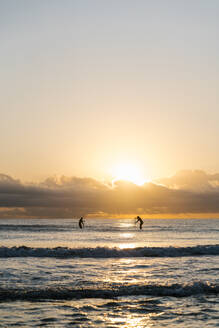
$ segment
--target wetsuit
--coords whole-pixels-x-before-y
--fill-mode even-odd
[[[136,223],[139,222],[140,223],[139,228],[142,229],[142,226],[144,222],[143,221],[140,217],[137,217],[137,219]]]
[[[81,219],[80,217],[79,224],[80,229],[83,229],[84,225],[84,221],[82,217]]]

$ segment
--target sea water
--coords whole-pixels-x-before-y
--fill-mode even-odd
[[[139,230],[133,219],[87,219],[83,231],[78,228],[78,220],[0,220],[0,327],[127,327],[183,327],[219,327],[219,219],[208,220],[166,220],[144,220],[143,230]]]

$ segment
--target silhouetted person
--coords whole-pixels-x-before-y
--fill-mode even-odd
[[[84,220],[82,216],[79,220],[79,225],[80,229],[83,229],[84,227]]]
[[[142,227],[142,226],[144,222],[143,221],[139,216],[137,216],[136,221],[137,224],[139,221],[139,227],[141,231]]]

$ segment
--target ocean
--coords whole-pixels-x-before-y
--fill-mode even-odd
[[[0,327],[91,327],[130,328],[155,327],[184,328],[219,327],[219,219],[206,220],[188,219],[145,219],[142,231],[133,219],[86,219],[84,230],[79,230],[77,219],[31,220],[2,220],[0,222]]]

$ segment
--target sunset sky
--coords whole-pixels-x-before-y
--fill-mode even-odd
[[[0,63],[1,68],[0,81],[1,96],[0,101],[1,120],[0,127],[0,217],[69,217],[76,215],[122,216],[136,213],[151,216],[219,216],[219,108],[219,41],[219,1],[193,0],[178,1],[172,0],[110,0],[52,0],[0,0],[0,34],[1,40]],[[118,180],[130,180],[125,183]]]

